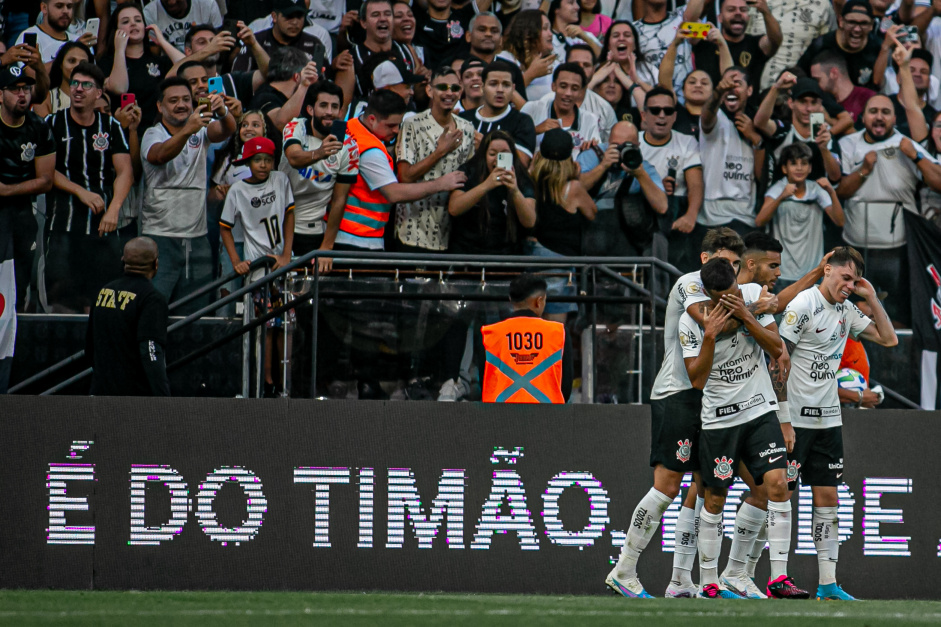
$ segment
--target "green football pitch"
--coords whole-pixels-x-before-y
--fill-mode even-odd
[[[533,596],[442,594],[231,592],[85,592],[1,590],[0,595],[0,625],[114,625],[141,627],[152,625],[193,626],[228,625],[283,625],[306,624],[354,626],[473,625],[553,626],[558,625],[706,625],[766,627],[773,625],[888,625],[941,624],[941,602],[911,601],[871,601],[845,604],[804,601],[629,600],[617,597]]]

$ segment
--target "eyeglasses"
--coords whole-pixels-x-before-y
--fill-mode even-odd
[[[17,93],[29,93],[32,87],[28,85],[17,85],[3,88],[3,90],[16,94]]]
[[[84,90],[91,90],[97,88],[97,84],[91,81],[87,81],[71,80],[69,84],[71,88],[80,87]]]
[[[667,107],[651,106],[646,108],[649,112],[656,116],[662,115],[669,116],[673,115],[676,111],[676,107]]]
[[[434,87],[437,90],[443,92],[451,91],[453,93],[457,93],[463,90],[461,86],[457,84],[435,84]]]
[[[857,28],[866,29],[872,27],[872,21],[858,21],[844,20],[844,23],[851,28]]]

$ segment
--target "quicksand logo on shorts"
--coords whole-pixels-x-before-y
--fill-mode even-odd
[[[764,395],[759,393],[749,399],[748,400],[716,408],[715,413],[716,417],[730,416],[745,410],[759,405],[765,402]]]

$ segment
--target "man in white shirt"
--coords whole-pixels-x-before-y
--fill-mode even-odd
[[[219,94],[211,94],[209,107],[202,105],[194,109],[192,93],[188,82],[180,77],[173,77],[161,82],[158,110],[162,116],[162,122],[146,130],[141,142],[145,191],[141,213],[142,232],[156,241],[162,262],[152,283],[171,302],[211,279],[212,267],[210,245],[207,239],[206,206],[206,191],[208,186],[206,161],[210,142],[221,142],[233,134],[237,124]],[[189,305],[197,308],[202,305],[194,302]]]
[[[639,36],[639,41],[635,43],[638,51],[638,58],[644,61],[649,68],[659,67],[679,28],[684,22],[698,22],[702,14],[705,0],[693,0],[669,10],[667,0],[645,0],[641,3],[643,18],[632,23]],[[673,88],[675,94],[682,94],[686,76],[693,71],[693,50],[689,40],[681,40],[678,44],[674,63]]]
[[[536,101],[528,101],[521,112],[532,117],[537,135],[537,146],[541,144],[543,133],[554,128],[561,128],[572,134],[574,146],[572,158],[577,158],[579,152],[593,140],[601,142],[600,121],[596,115],[580,109],[576,103],[580,95],[584,92],[587,80],[581,67],[575,63],[565,63],[556,67],[553,74],[552,93]]]
[[[614,110],[610,103],[593,90],[587,88],[587,82],[591,82],[596,63],[596,55],[590,47],[584,44],[578,44],[569,48],[565,59],[565,63],[575,63],[582,67],[586,77],[586,88],[582,90],[581,95],[576,101],[581,110],[595,114],[599,119],[599,128],[602,142],[607,142],[611,129],[618,121]]]
[[[875,95],[866,103],[862,118],[864,129],[839,139],[844,177],[836,191],[844,204],[845,222],[843,237],[846,243],[860,249],[871,269],[869,278],[877,290],[887,292],[886,306],[891,319],[910,325],[911,321],[910,300],[908,296],[908,273],[903,210],[917,212],[916,189],[920,180],[936,191],[941,190],[941,165],[919,145],[897,131],[895,112],[892,102],[886,95]]]
[[[222,24],[222,17],[217,4],[214,0],[153,0],[144,7],[144,17],[147,24],[155,24],[161,31],[168,42],[179,50],[183,52],[186,33],[191,25],[209,23],[218,29]]]
[[[37,25],[31,26],[23,31],[15,40],[16,45],[24,43],[24,36],[28,34],[36,34],[36,44],[43,62],[49,68],[60,48],[71,39],[68,32],[69,28],[72,24],[75,0],[46,0],[40,3],[43,20]],[[80,37],[73,38],[85,45],[91,47],[97,45],[97,39],[94,35],[83,32]]]

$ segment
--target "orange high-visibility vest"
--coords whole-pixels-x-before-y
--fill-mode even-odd
[[[564,326],[560,323],[529,316],[520,316],[482,327],[483,344],[486,355],[482,397],[483,402],[534,403],[565,403],[561,388],[562,376],[562,358],[565,335]]]
[[[383,239],[385,225],[388,221],[391,205],[379,190],[371,190],[361,174],[350,187],[343,217],[338,230],[357,237]],[[360,157],[369,149],[380,149],[389,162],[390,169],[394,171],[393,160],[383,143],[356,118],[347,121],[347,133],[355,139]]]

